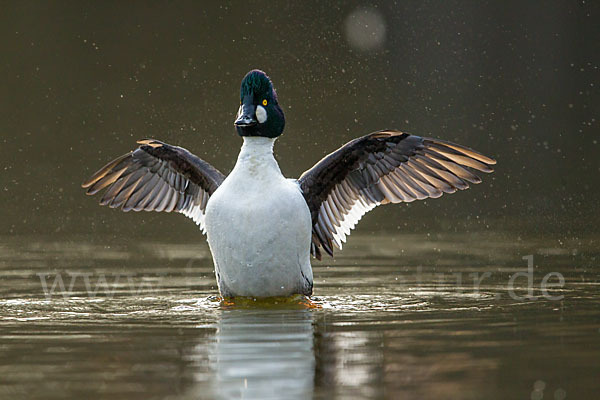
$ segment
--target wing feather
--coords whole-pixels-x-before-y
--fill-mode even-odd
[[[351,231],[364,214],[380,204],[408,202],[439,197],[444,193],[451,193],[469,188],[469,184],[480,184],[481,180],[472,170],[488,173],[493,171],[490,166],[496,164],[494,160],[474,150],[450,142],[416,136],[396,131],[385,130],[373,133],[354,140],[324,158],[299,178],[299,183],[312,215],[313,229],[311,253],[320,260],[322,247],[328,255],[333,255],[333,246],[341,249]]]
[[[100,200],[100,205],[107,205],[112,208],[120,208],[124,211],[152,211],[179,212],[193,219],[204,232],[204,212],[209,198],[224,180],[224,175],[209,164],[182,148],[151,139],[147,139],[137,142],[142,145],[137,149],[113,160],[99,170],[81,186],[87,189],[87,194],[92,195],[103,189],[108,188]]]

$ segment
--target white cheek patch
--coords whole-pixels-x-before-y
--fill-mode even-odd
[[[262,124],[263,123],[267,120],[267,112],[264,107],[263,107],[259,105],[256,108],[256,117],[258,122]]]
[[[242,107],[240,104],[240,106],[237,113],[236,118],[236,120],[240,118],[242,114]]]

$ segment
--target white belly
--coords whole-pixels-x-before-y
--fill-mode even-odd
[[[286,179],[281,175],[267,173],[263,170],[254,175],[251,170],[236,168],[232,173],[213,194],[207,204],[205,222],[208,242],[213,256],[215,271],[220,292],[224,297],[237,296],[265,297],[270,296],[286,296],[298,293],[310,295],[312,291],[312,272],[310,264],[311,219],[310,212],[297,183]]]

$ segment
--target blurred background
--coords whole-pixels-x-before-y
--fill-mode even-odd
[[[590,1],[524,2],[520,1],[322,2],[241,2],[222,6],[214,2],[2,1],[0,20],[0,77],[0,191],[2,198],[1,234],[53,234],[63,232],[153,237],[165,231],[176,240],[198,240],[197,228],[180,217],[149,213],[125,214],[97,206],[98,198],[87,198],[79,184],[111,159],[135,148],[137,139],[150,137],[183,146],[227,173],[233,168],[241,142],[232,127],[239,100],[239,82],[252,67],[265,70],[273,80],[286,115],[286,131],[276,144],[276,156],[286,177],[297,177],[325,155],[351,139],[382,128],[394,128],[420,135],[446,139],[471,147],[499,160],[496,171],[475,188],[436,200],[376,209],[364,218],[359,230],[441,231],[505,230],[573,234],[597,230],[600,164],[598,155],[600,6]]]
[[[0,1],[0,377],[0,398],[20,399],[279,398],[385,398],[422,399],[595,398],[600,391],[599,203],[600,199],[600,1],[356,1],[236,2],[227,5],[197,1]],[[135,148],[137,139],[154,138],[185,147],[226,173],[233,167],[242,141],[233,128],[242,77],[252,68],[261,68],[271,76],[286,114],[286,130],[274,148],[284,175],[296,178],[324,156],[354,138],[387,127],[453,141],[497,159],[496,171],[472,189],[433,200],[377,208],[366,215],[337,258],[314,262],[315,294],[310,303],[233,306],[219,302],[210,251],[197,227],[181,215],[122,212],[98,206],[99,196],[87,197],[80,184],[105,163]],[[553,300],[543,288],[549,276]]]

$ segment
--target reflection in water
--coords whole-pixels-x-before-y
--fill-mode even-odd
[[[217,301],[211,259],[197,252],[198,244],[120,244],[105,249],[78,238],[35,240],[29,237],[0,239],[0,399],[154,399],[183,400],[203,398],[370,398],[435,399],[578,398],[596,398],[599,390],[600,310],[597,236],[562,242],[532,236],[513,241],[501,234],[473,235],[450,234],[424,240],[417,235],[357,236],[333,262],[315,263],[316,293],[308,307],[300,308],[300,304],[222,304]],[[554,270],[565,276],[565,287],[552,289],[551,294],[565,296],[558,302],[539,297],[534,301],[511,298],[507,286],[511,276],[528,268],[523,255],[534,254],[533,293],[539,296],[542,278]],[[110,290],[90,293],[80,279],[70,291],[47,298],[40,282],[40,273],[51,287],[56,275],[89,274],[91,283],[106,278]],[[528,279],[516,279],[516,294],[526,295]],[[113,276],[127,274],[132,283],[116,283]],[[193,264],[185,260],[194,254]]]
[[[212,381],[212,390],[216,397],[226,399],[236,398],[251,399],[268,399],[273,398],[300,399],[311,398],[314,385],[314,373],[315,361],[313,349],[313,334],[312,315],[309,310],[230,309],[221,311],[214,344],[209,351],[210,366],[215,375]]]

